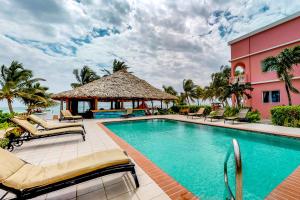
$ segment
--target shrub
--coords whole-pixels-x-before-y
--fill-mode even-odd
[[[4,113],[2,112],[4,111],[0,110],[0,123],[8,122],[9,119],[13,117],[13,114],[8,113]]]
[[[300,106],[298,105],[294,105],[296,106],[276,106],[271,109],[271,113],[272,123],[276,125],[292,127],[300,127]]]
[[[9,139],[7,138],[2,138],[4,139],[0,139],[0,148],[4,148],[3,149],[8,145],[9,141]]]
[[[249,111],[246,116],[246,117],[249,123],[250,122],[256,122],[260,120],[261,118],[261,116],[258,110],[254,110],[256,111]]]
[[[210,113],[211,111],[211,106],[205,105],[199,105],[201,106],[195,105],[175,105],[173,106],[169,109],[173,112],[171,113],[180,113],[178,112],[182,109],[189,108],[189,112],[194,113],[198,111],[199,109],[199,108],[203,107],[205,108],[204,115],[206,115]]]
[[[224,116],[227,117],[235,116],[239,111],[239,109],[234,107],[227,106],[226,108],[225,106],[225,109]]]

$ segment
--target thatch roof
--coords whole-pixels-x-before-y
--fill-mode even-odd
[[[152,100],[176,100],[177,97],[164,92],[154,87],[145,81],[139,78],[132,74],[125,71],[118,71],[109,76],[103,77],[90,83],[84,85],[71,90],[59,93],[52,96],[52,98],[57,100],[69,98],[76,98],[80,99],[89,98],[96,98],[106,100],[122,99],[125,100],[135,99]]]

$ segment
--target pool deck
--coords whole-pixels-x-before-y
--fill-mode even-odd
[[[222,120],[218,120],[211,122],[208,119],[205,123],[203,119],[190,118],[180,115],[166,115],[164,116],[153,116],[124,119],[94,120],[84,120],[84,124],[87,132],[86,142],[83,142],[81,137],[76,135],[62,136],[26,142],[23,146],[17,148],[14,152],[17,156],[33,164],[52,164],[67,160],[98,151],[119,148],[125,149],[136,164],[137,173],[141,186],[136,190],[129,174],[123,173],[105,176],[100,178],[45,195],[35,198],[36,199],[75,199],[126,200],[126,199],[139,200],[196,199],[192,194],[166,174],[153,163],[140,153],[133,148],[131,146],[101,125],[101,122],[131,120],[149,119],[156,118],[163,118],[196,123],[253,131],[300,138],[300,129],[296,128],[282,127],[264,124],[252,123],[253,124],[243,123],[237,123],[233,125],[228,121],[225,125]],[[300,166],[292,174],[277,187],[275,188],[267,198],[271,200],[278,199],[300,199]],[[4,193],[0,189],[0,197]],[[10,195],[6,198],[11,198],[14,196]]]

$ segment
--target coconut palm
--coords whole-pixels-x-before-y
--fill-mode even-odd
[[[292,105],[292,101],[290,92],[297,93],[299,93],[299,90],[294,87],[292,83],[292,77],[293,67],[298,64],[300,64],[300,46],[296,46],[296,47],[284,49],[280,54],[276,56],[272,56],[268,57],[262,61],[262,68],[264,72],[269,71],[274,71],[277,73],[277,77],[282,81],[284,82],[285,86],[285,88],[288,98],[289,105]]]
[[[32,84],[41,80],[44,80],[38,78],[32,79],[33,75],[31,70],[24,69],[23,64],[16,61],[13,61],[9,67],[7,67],[4,65],[1,66],[0,83],[2,87],[0,91],[0,98],[1,100],[6,99],[8,104],[8,106],[10,113],[13,113],[13,109],[12,105],[14,98],[30,98],[30,94],[26,88],[28,84]]]
[[[44,86],[42,86],[39,82],[37,83],[31,83],[27,84],[26,88],[22,89],[29,95],[26,97],[22,97],[22,99],[24,103],[27,107],[27,112],[31,114],[34,109],[42,108],[46,108],[55,105],[55,103],[51,98],[51,94],[47,92],[48,88]]]
[[[224,96],[225,90],[227,87],[228,86],[231,75],[231,70],[229,66],[223,65],[220,67],[220,71],[212,74],[211,77],[212,80],[209,86],[214,97],[215,99],[216,97],[219,101],[228,105],[227,97],[226,99]]]
[[[177,94],[176,90],[171,86],[167,86],[163,85],[163,88],[165,92],[170,94],[176,96]],[[167,106],[167,110],[168,108],[168,104],[171,102],[168,100],[166,100],[164,101]]]
[[[75,74],[76,80],[79,82],[75,83],[71,83],[71,86],[74,88],[78,87],[93,81],[98,79],[101,77],[97,75],[95,71],[93,71],[90,67],[86,66],[85,66],[79,71],[78,69],[74,69],[73,72],[74,76]]]
[[[106,76],[111,75],[111,74],[121,70],[123,70],[127,71],[129,68],[125,63],[124,61],[120,61],[115,59],[114,58],[112,68],[112,72],[109,72],[111,71],[107,69],[103,69],[101,70],[107,74],[103,75]],[[133,72],[128,72],[131,73]]]
[[[200,104],[199,100],[203,98],[204,90],[201,86],[196,86],[195,91],[195,97],[197,100],[198,107]]]
[[[195,90],[196,86],[192,80],[190,79],[184,79],[183,82],[183,97],[190,106],[190,101],[194,102],[194,99],[196,95],[195,94]]]
[[[229,84],[226,88],[224,92],[224,98],[231,98],[233,94],[235,96],[237,105],[240,109],[241,105],[241,101],[243,97],[245,97],[249,99],[251,98],[251,96],[248,92],[248,91],[252,91],[254,89],[251,87],[251,83],[249,83],[241,84],[237,82],[233,84]]]

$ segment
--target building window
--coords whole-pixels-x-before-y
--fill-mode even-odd
[[[269,99],[270,101],[269,95],[270,97],[269,93],[271,92],[267,91],[264,91],[263,94],[263,103],[269,103],[270,102]]]
[[[268,103],[273,102],[271,103],[276,103],[280,102],[280,91],[264,91],[263,94],[263,103]]]

